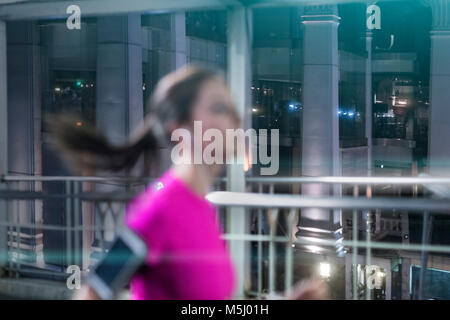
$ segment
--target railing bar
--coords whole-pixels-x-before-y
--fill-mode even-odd
[[[35,176],[19,175],[15,175],[11,176],[7,175],[8,176],[0,176],[0,180],[8,182],[27,182],[31,181],[52,182],[64,182],[69,181],[76,182],[117,182],[130,183],[150,182],[156,180],[156,178],[149,178],[117,177],[76,176]]]
[[[12,243],[12,227],[10,226],[6,226],[7,234],[6,257],[5,255],[6,260],[7,258],[9,269],[12,270],[12,262],[11,249],[8,243]],[[6,210],[5,215],[5,220],[6,224],[10,224],[10,212],[9,208],[10,206],[10,202],[5,200],[2,200],[5,202],[4,206]],[[13,273],[9,272],[9,277],[12,278],[12,274]]]
[[[92,226],[85,226],[81,225],[76,227],[74,226],[69,227],[58,225],[33,224],[31,223],[22,223],[21,226],[23,228],[33,228],[47,230],[58,230],[63,231],[67,230],[74,231],[94,231],[99,230]],[[10,227],[12,228],[16,226],[16,223],[8,222],[0,222],[0,226],[5,226]],[[115,227],[109,228],[111,227],[105,227],[105,231],[113,231],[117,229]]]
[[[450,246],[440,245],[428,245],[416,244],[418,245],[387,242],[375,242],[370,244],[372,249],[390,249],[394,250],[417,251],[419,252],[423,250],[430,252],[435,252],[450,253]],[[245,235],[223,234],[222,238],[226,240],[262,241],[263,242],[267,242],[271,240],[270,236],[266,235]],[[322,240],[319,242],[315,241],[295,239],[292,243],[297,244],[312,244],[314,243],[326,246],[334,247],[337,243],[332,240]],[[357,248],[366,248],[366,241],[358,241],[355,243],[351,240],[342,240],[342,246],[352,246],[356,245]],[[37,228],[51,230],[65,230],[65,227],[57,226],[49,227],[45,225],[37,225]],[[85,226],[77,228],[72,227],[70,230],[83,230],[92,231],[99,230],[98,227],[92,226]],[[286,243],[286,237],[282,237],[275,237],[272,239],[276,242]],[[0,223],[3,226],[12,227],[16,224],[10,223]],[[33,224],[23,224],[22,227],[33,227]],[[111,228],[105,228],[105,231],[115,231]]]
[[[80,260],[79,262],[79,257],[81,256],[80,245],[79,240],[80,242],[80,232],[75,230],[73,231],[74,235],[74,242],[75,255],[74,260],[75,264],[81,268],[82,268],[82,264]],[[79,199],[75,199],[74,204],[74,227],[78,227],[80,222],[80,212],[81,208]],[[74,193],[76,194],[80,192],[80,183],[82,182],[74,182]]]
[[[434,199],[430,200],[424,199],[404,198],[400,199],[384,198],[363,198],[363,199],[346,196],[347,197],[330,197],[294,196],[286,194],[266,194],[262,195],[255,193],[221,191],[217,192],[211,192],[205,198],[216,205],[221,206],[225,205],[239,207],[243,206],[257,208],[306,208],[331,209],[335,208],[346,209],[364,209],[368,210],[373,209],[401,209],[419,212],[426,210],[431,211],[437,211],[443,214],[450,214],[450,201],[442,199]]]
[[[14,241],[14,236],[15,224],[14,220],[13,207],[14,201],[15,200],[11,201],[4,200],[6,203],[6,217],[7,215],[6,223],[10,224],[8,227],[8,241],[7,245],[8,253],[7,252],[9,265],[10,270],[9,275],[10,278],[13,278],[14,268],[14,264],[13,260],[14,256],[14,249],[11,245]]]
[[[430,176],[408,177],[372,177],[362,176],[358,177],[332,176],[323,176],[321,177],[249,177],[245,180],[250,183],[259,183],[263,182],[267,184],[271,183],[276,184],[291,184],[314,183],[340,184],[363,185],[375,185],[379,184],[384,185],[388,184],[397,185],[409,185],[416,184],[420,185],[435,184],[450,184],[450,178],[434,177]]]
[[[357,259],[358,249],[356,245],[356,243],[358,240],[358,214],[356,209],[354,209],[353,212],[353,220],[352,224],[353,228],[353,237],[352,256],[353,274],[352,272],[353,279],[352,288],[353,296],[353,300],[357,300],[359,299],[357,287]],[[357,185],[354,185],[353,194],[354,197],[358,197],[358,193],[359,193]]]
[[[426,277],[426,271],[428,263],[428,252],[422,249],[421,254],[421,268],[419,278],[419,286],[418,299],[423,301],[424,297],[424,293]],[[422,235],[422,245],[428,244],[431,239],[432,221],[432,217],[429,212],[424,212],[423,218]]]
[[[356,177],[334,176],[312,177],[247,177],[246,181],[250,183],[281,184],[306,183],[317,183],[361,185],[373,184],[394,184],[398,185],[403,184],[408,185],[419,184],[417,185],[438,184],[446,184],[450,185],[450,178],[427,176],[413,177],[372,177],[362,176]],[[153,181],[157,178],[151,177],[147,178],[135,177],[116,177],[70,176],[37,176],[15,175],[0,176],[1,181],[11,182],[16,181],[60,181],[105,182],[111,181],[118,182],[131,182],[136,183]],[[223,181],[223,178],[219,178],[218,181]]]
[[[13,263],[14,277],[18,278],[17,277],[18,268],[18,264],[17,262],[20,254],[17,248],[14,244],[18,243],[18,237],[17,224],[18,226],[17,217],[17,206],[18,200],[14,201],[13,200],[13,205],[11,209],[12,214],[13,228],[13,240],[11,243],[13,254]]]
[[[412,244],[405,245],[400,243],[382,242],[375,242],[371,243],[371,249],[390,249],[394,250],[417,251],[425,250],[431,252],[437,252],[450,253],[450,246],[444,246],[430,245],[422,246],[421,244],[417,245],[410,245]],[[224,234],[221,238],[229,241],[259,241],[268,242],[272,240],[275,242],[283,243],[287,242],[285,236],[272,238],[269,236],[247,235],[236,234]],[[297,239],[293,240],[293,244],[315,244],[317,245],[334,247],[336,244],[336,242],[332,240],[322,240],[319,242],[315,240],[306,240]],[[343,240],[342,245],[346,246],[350,246],[355,245],[359,248],[365,248],[367,244],[366,241],[359,241],[354,244],[353,241]]]
[[[406,198],[398,199],[386,198],[356,199],[352,197],[317,197],[301,196],[293,197],[287,194],[267,195],[261,195],[254,193],[244,193],[220,191],[209,193],[206,198],[213,203],[218,205],[258,207],[299,208],[317,208],[330,209],[334,208],[347,209],[399,209],[420,212],[426,210],[432,212],[439,212],[443,214],[450,214],[450,200],[438,199],[424,199]],[[23,193],[17,193],[16,199],[31,199],[78,198],[84,201],[106,201],[123,202],[132,199],[134,195],[119,193],[108,193],[100,194],[99,197],[91,193],[87,194],[60,196],[50,196],[39,193],[31,193],[27,195]],[[0,192],[0,198],[13,198],[14,194]]]
[[[365,213],[366,217],[366,282],[365,280],[366,288],[366,300],[370,300],[371,298],[371,292],[368,286],[368,282],[369,276],[367,272],[367,271],[371,265],[371,246],[370,248],[371,242],[371,215],[370,211],[366,211]]]
[[[276,235],[276,222],[278,215],[278,209],[272,209],[270,213],[271,217],[270,226],[270,239],[271,239],[269,243],[269,293],[273,293],[275,291],[276,275],[276,267],[275,263],[276,255],[275,241],[273,241]]]
[[[291,208],[288,217],[288,230],[287,234],[288,240],[286,244],[286,250],[285,273],[285,294],[287,295],[291,288],[293,283],[293,249],[292,236],[291,234],[295,217],[296,210],[293,208]]]
[[[70,266],[72,264],[71,257],[71,234],[70,232],[72,224],[71,223],[71,199],[69,196],[66,200],[66,231],[66,266]],[[65,189],[66,194],[70,194],[71,192],[71,181],[66,181],[65,185],[66,187],[66,191]]]
[[[18,200],[16,203],[16,214],[17,220],[16,235],[17,253],[16,268],[18,272],[16,274],[16,278],[20,277],[19,276],[19,272],[21,267],[20,261],[21,263],[21,239],[20,214],[20,203]],[[23,250],[23,252],[22,256],[25,257],[25,250]]]
[[[277,209],[270,209],[269,212],[270,240],[269,243],[269,286],[269,293],[273,293],[275,289],[275,242],[271,240],[276,236],[276,222],[278,211]],[[274,193],[274,185],[270,183],[269,189],[269,193],[272,194]]]
[[[366,214],[366,228],[367,226],[366,233],[366,242],[367,240],[366,255],[367,260],[366,263],[366,269],[371,266],[372,262],[372,256],[371,258],[372,253],[371,246],[371,238],[372,222],[373,216],[371,211],[367,209]],[[366,298],[367,300],[371,300],[371,295],[372,291],[368,288],[368,275],[366,271]],[[372,190],[370,185],[366,185],[366,198],[370,199],[372,196]],[[375,209],[378,210],[380,209]]]
[[[257,247],[257,257],[258,255],[257,265],[258,273],[257,271],[258,276],[257,281],[257,291],[260,295],[262,293],[262,289],[263,267],[263,244],[262,242],[258,242]],[[258,230],[257,234],[262,235],[263,233],[263,220],[262,222],[263,216],[262,210],[260,207],[258,210],[258,227],[257,225]],[[259,191],[258,189],[259,193],[263,193],[263,185],[262,183],[258,185]]]

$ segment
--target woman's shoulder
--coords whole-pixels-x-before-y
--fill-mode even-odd
[[[167,208],[173,202],[169,199],[174,195],[173,188],[175,186],[166,179],[159,179],[150,185],[143,191],[128,205],[127,210],[127,218],[132,218],[138,215],[146,215],[150,216],[155,215],[160,212]]]

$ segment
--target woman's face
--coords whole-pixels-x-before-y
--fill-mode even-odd
[[[241,127],[241,120],[232,100],[230,92],[224,82],[219,79],[215,79],[206,82],[200,90],[192,111],[192,126],[194,125],[194,121],[201,121],[203,135],[208,129],[217,129],[221,133],[222,137],[223,163],[225,163],[226,151],[226,129],[236,129]],[[203,141],[203,151],[205,147],[211,143],[211,141]],[[235,150],[228,150],[228,152],[234,154]]]

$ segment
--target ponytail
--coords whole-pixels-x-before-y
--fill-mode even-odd
[[[57,147],[62,150],[66,156],[68,161],[73,163],[74,166],[81,170],[87,170],[90,172],[97,170],[117,171],[131,169],[141,155],[145,152],[155,153],[158,146],[158,140],[152,125],[146,126],[136,138],[125,144],[121,145],[113,145],[102,135],[95,131],[94,127],[87,125],[77,126],[73,118],[59,116],[52,121],[53,134],[56,140]]]

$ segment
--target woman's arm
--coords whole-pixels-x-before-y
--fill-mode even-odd
[[[312,278],[307,280],[299,282],[295,285],[290,293],[287,298],[289,300],[325,300],[329,299],[329,295],[328,288],[324,281],[320,279],[316,278]]]
[[[264,299],[273,300],[328,300],[329,296],[328,287],[324,281],[318,278],[313,277],[296,283],[291,290],[289,294],[285,295],[278,294],[272,293],[262,298]]]
[[[101,299],[97,294],[91,287],[87,286],[84,286],[74,294],[73,299],[74,300],[101,300]]]

